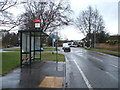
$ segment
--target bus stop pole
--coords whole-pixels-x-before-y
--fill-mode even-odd
[[[52,54],[54,54],[54,39],[52,39]]]
[[[41,60],[41,29],[40,31],[40,62]]]

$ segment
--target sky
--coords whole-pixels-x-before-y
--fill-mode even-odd
[[[71,9],[72,9],[74,13],[73,12],[73,17],[76,18],[80,13],[81,12],[84,10],[86,10],[88,6],[92,6],[93,8],[97,8],[101,16],[102,14],[103,18],[103,19],[105,23],[106,27],[106,31],[111,35],[119,34],[118,33],[118,1],[120,0],[68,0],[70,1]],[[79,29],[73,26],[67,26],[63,28],[59,31],[59,35],[61,36],[61,39],[76,40],[82,40],[80,39],[84,38],[83,34],[78,30]],[[11,11],[14,15],[15,18],[17,15],[22,13],[23,12],[25,11],[20,8],[22,7],[16,7],[11,9],[10,8],[10,13]]]
[[[106,31],[111,35],[119,34],[118,33],[118,1],[120,0],[70,0],[71,8],[74,12],[74,17],[76,18],[80,13],[81,12],[84,10],[86,10],[89,5],[93,7],[93,8],[97,8],[101,16],[102,14],[103,18],[106,28]],[[84,37],[81,33],[77,28],[73,27],[69,28],[71,27],[66,27],[64,30],[63,35],[69,39],[71,40],[72,39],[76,40],[77,39],[82,39]],[[68,32],[70,33],[67,33]]]

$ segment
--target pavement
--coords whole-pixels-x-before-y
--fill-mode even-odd
[[[36,62],[32,62],[31,66],[25,66],[22,68],[18,68],[12,71],[6,75],[2,77],[2,86],[3,90],[5,88],[63,88],[64,86],[64,77],[65,63],[63,62],[59,62],[57,63],[53,61],[34,61]]]

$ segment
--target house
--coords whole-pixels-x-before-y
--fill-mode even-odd
[[[120,35],[111,35],[109,38],[109,40],[120,40]]]

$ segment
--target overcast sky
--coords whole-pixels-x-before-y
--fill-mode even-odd
[[[70,1],[71,9],[74,11],[73,16],[74,17],[76,18],[79,14],[81,12],[82,12],[84,9],[85,11],[90,4],[93,8],[97,8],[100,14],[101,16],[102,14],[105,23],[107,32],[111,35],[118,34],[118,1],[120,0],[68,0]],[[84,37],[81,33],[77,28],[70,26],[65,27],[64,29],[62,28],[60,32],[61,32],[60,34],[62,37],[61,38],[72,40],[79,40],[83,38]],[[23,8],[22,10],[21,7],[17,7],[17,8],[15,7],[14,9],[10,9],[11,12],[14,13],[15,17],[16,16],[22,12],[23,12]]]
[[[70,0],[71,7],[74,12],[74,17],[77,17],[82,10],[86,10],[89,5],[90,5],[94,8],[97,8],[100,14],[101,16],[102,14],[106,27],[106,31],[111,35],[118,34],[118,1],[120,0]],[[67,29],[67,26],[64,30],[63,35],[65,38],[68,37],[68,39],[74,39],[74,40],[83,38],[84,37],[81,33],[77,31],[77,28],[72,27],[68,27]]]

